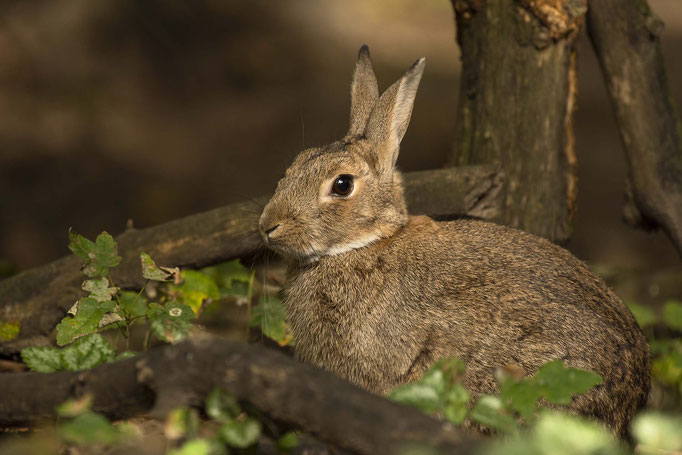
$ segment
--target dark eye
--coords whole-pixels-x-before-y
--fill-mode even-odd
[[[339,196],[348,196],[353,190],[353,176],[351,175],[343,174],[336,177],[332,186],[332,194]]]

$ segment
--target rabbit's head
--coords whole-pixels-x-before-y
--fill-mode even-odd
[[[377,82],[372,67],[367,46],[360,49],[351,87],[351,110],[349,131],[343,139],[323,147],[307,149],[300,153],[279,182],[275,193],[264,209],[259,222],[259,231],[266,245],[290,259],[305,262],[314,261],[323,256],[339,254],[365,246],[395,233],[407,220],[401,175],[395,168],[400,143],[408,126],[417,89],[425,64],[425,58],[419,59],[404,76],[390,87],[379,98]]]

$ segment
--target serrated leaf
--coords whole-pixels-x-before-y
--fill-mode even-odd
[[[100,329],[108,326],[114,324],[124,321],[124,318],[118,313],[106,313],[100,320],[98,326]]]
[[[238,448],[246,448],[256,443],[261,433],[261,422],[249,417],[242,419],[235,419],[222,425],[219,430],[220,437],[230,446]]]
[[[60,351],[56,347],[50,346],[35,346],[33,347],[28,347],[21,350],[21,356],[24,363],[33,371],[44,373],[48,373],[63,370],[60,357]]]
[[[117,442],[120,435],[118,430],[102,415],[89,411],[60,426],[59,431],[60,436],[65,440],[71,443],[78,444],[111,444]]]
[[[514,418],[506,414],[501,400],[497,396],[489,395],[483,395],[478,400],[476,404],[471,410],[469,415],[471,419],[488,427],[507,433],[514,431],[517,427]]]
[[[264,335],[275,341],[282,347],[293,343],[293,336],[291,333],[290,328],[286,320],[286,312],[280,300],[277,297],[263,296],[257,305],[252,308],[252,316],[249,325],[259,327]]]
[[[19,335],[21,326],[19,322],[0,321],[0,342],[9,341],[15,338]]]
[[[61,350],[61,362],[66,369],[74,371],[89,369],[93,368],[99,364],[111,361],[115,358],[116,354],[114,350],[108,342],[100,334],[96,334],[81,338],[70,345]]]
[[[98,330],[100,321],[105,314],[115,309],[115,303],[111,301],[99,302],[93,298],[88,297],[80,301],[77,314],[73,317],[67,315],[57,326],[57,345],[65,345],[82,336],[91,334]]]
[[[142,272],[143,277],[148,280],[164,282],[174,280],[175,274],[179,272],[178,268],[159,267],[147,253],[142,252],[140,255]]]
[[[663,308],[663,318],[666,324],[670,327],[674,329],[682,331],[682,302],[672,300],[666,302]]]
[[[209,394],[206,399],[205,406],[206,414],[213,419],[222,422],[226,422],[238,416],[242,412],[236,398],[229,392],[221,388],[214,388]]]
[[[56,412],[59,417],[73,418],[90,410],[94,397],[90,392],[78,398],[70,399],[56,407]]]
[[[182,282],[178,285],[172,285],[170,288],[170,293],[172,296],[185,304],[190,306],[195,313],[198,313],[205,300],[210,299],[214,300],[220,298],[220,294],[216,283],[211,277],[200,272],[191,270],[186,270],[181,273]]]
[[[127,317],[132,319],[146,314],[148,307],[147,299],[143,295],[133,292],[125,291],[120,294],[118,299],[120,306],[120,308]]]
[[[155,303],[150,304],[147,312],[147,316],[150,322],[150,327],[155,336],[164,341],[171,343],[176,343],[186,337],[191,326],[191,320],[196,317],[192,309],[187,305],[181,304],[174,302],[169,302],[163,307]]]
[[[440,397],[437,391],[431,386],[420,383],[409,383],[395,389],[389,394],[389,398],[394,401],[411,406],[417,407],[424,412],[431,414],[440,408]]]
[[[90,259],[89,254],[93,251],[95,247],[95,243],[91,241],[79,234],[73,233],[70,228],[68,234],[70,241],[68,247],[74,254],[82,259],[87,261]]]
[[[538,401],[542,395],[544,389],[544,385],[538,384],[532,379],[523,379],[517,382],[510,379],[502,383],[500,387],[500,398],[506,406],[518,412],[522,417],[527,418],[531,416],[536,410]]]
[[[627,302],[626,305],[633,315],[639,326],[643,328],[654,324],[657,322],[658,318],[655,312],[650,308],[646,306],[632,302]]]
[[[562,405],[570,405],[572,400],[572,396],[584,393],[596,385],[600,384],[602,380],[601,376],[595,373],[574,368],[566,368],[561,360],[557,360],[547,363],[541,367],[535,375],[535,382],[542,386],[542,394],[550,403]]]
[[[110,288],[108,279],[104,277],[99,279],[87,280],[82,283],[82,289],[89,292],[91,297],[100,302],[112,300],[112,297],[118,292],[119,288],[115,287]]]

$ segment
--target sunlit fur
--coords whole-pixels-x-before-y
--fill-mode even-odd
[[[650,386],[648,344],[630,312],[600,278],[567,251],[547,241],[521,231],[477,220],[437,222],[425,216],[407,216],[400,174],[394,169],[399,143],[407,127],[424,61],[420,60],[378,99],[368,51],[362,48],[353,80],[351,119],[348,137],[339,142],[302,152],[287,171],[261,217],[260,230],[267,245],[290,260],[284,301],[296,343],[296,358],[325,369],[375,393],[385,394],[405,382],[415,381],[440,358],[457,356],[468,365],[462,381],[474,399],[482,394],[499,392],[493,373],[496,367],[512,366],[530,376],[547,361],[562,359],[567,365],[597,372],[603,377],[603,383],[572,402],[570,411],[600,419],[617,434],[626,437],[629,420],[646,402]],[[355,191],[347,198],[332,198],[327,193],[333,179],[340,174],[356,175]],[[270,235],[264,233],[279,225]]]

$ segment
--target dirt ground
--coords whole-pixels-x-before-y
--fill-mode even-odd
[[[349,85],[357,49],[365,41],[370,47],[381,89],[387,87],[420,56],[427,56],[427,67],[398,165],[405,171],[441,167],[450,149],[459,85],[459,61],[451,2],[444,0],[407,1],[317,0],[289,0],[285,2],[204,0],[192,2],[117,0],[63,0],[59,2],[7,0],[0,7],[0,260],[20,270],[33,267],[67,254],[67,230],[71,227],[91,238],[104,229],[116,235],[131,218],[137,227],[149,226],[271,191],[292,157],[305,146],[327,143],[343,135],[347,127]],[[579,108],[575,119],[580,185],[579,205],[570,249],[590,263],[649,273],[682,266],[682,261],[663,234],[634,231],[621,222],[624,182],[627,170],[614,119],[596,60],[584,32],[579,45]],[[667,24],[662,40],[670,84],[678,107],[682,107],[682,13],[678,0],[650,0],[651,5]]]

